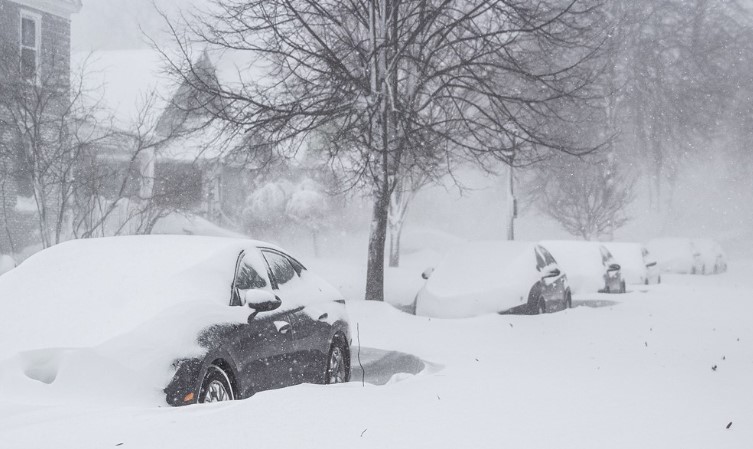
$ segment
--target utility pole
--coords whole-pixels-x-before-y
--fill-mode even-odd
[[[509,179],[507,191],[508,212],[507,223],[507,240],[515,240],[514,220],[517,218],[517,201],[515,197],[514,186],[514,170],[512,165],[509,165],[508,172],[508,177]]]
[[[514,180],[514,159],[516,142],[513,141],[512,148],[504,154],[507,159],[508,171],[508,180],[506,192],[507,207],[506,228],[506,238],[510,241],[515,240],[515,234],[514,221],[517,217],[517,201],[515,197]]]

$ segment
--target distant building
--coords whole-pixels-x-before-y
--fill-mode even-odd
[[[230,138],[223,131],[221,122],[213,123],[204,106],[214,101],[195,89],[187,82],[180,83],[164,73],[164,57],[153,49],[105,51],[74,56],[81,60],[87,60],[92,75],[87,82],[101,91],[106,107],[115,114],[114,126],[127,135],[132,135],[137,127],[148,130],[148,140],[159,143],[140,155],[139,187],[131,189],[142,197],[151,197],[165,209],[202,216],[216,224],[234,228],[238,225],[251,178],[247,170],[248,165],[234,158],[230,150],[240,144],[242,137]],[[131,145],[126,144],[119,147],[102,148],[99,155],[100,163],[109,161],[110,166],[127,165],[133,149]],[[196,58],[196,70],[199,75],[216,80],[218,75],[215,65],[205,52]]]
[[[71,16],[82,8],[81,0],[0,0],[0,58],[18,62],[18,71],[6,69],[0,82],[7,82],[19,76],[28,81],[38,79],[44,70],[54,70],[59,78],[61,85],[68,86],[70,63]]]
[[[0,222],[4,231],[0,234],[0,253],[12,252],[30,243],[34,238],[30,229],[30,208],[29,200],[32,195],[32,183],[28,170],[23,169],[19,159],[22,155],[18,150],[18,133],[14,133],[9,123],[19,118],[12,117],[16,98],[23,98],[24,90],[41,86],[43,81],[46,88],[56,91],[57,95],[47,97],[61,99],[50,106],[50,110],[65,108],[70,84],[71,51],[70,47],[71,25],[70,17],[82,8],[81,0],[0,0],[0,207]]]

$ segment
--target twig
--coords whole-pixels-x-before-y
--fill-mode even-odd
[[[358,344],[357,355],[358,362],[361,369],[362,375],[362,386],[365,387],[365,370],[361,362],[360,353],[361,348],[360,339],[360,323],[357,323],[357,340]]]

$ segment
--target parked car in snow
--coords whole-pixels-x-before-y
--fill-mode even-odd
[[[179,405],[247,398],[259,391],[303,383],[337,383],[349,380],[351,336],[343,298],[337,290],[311,272],[284,250],[266,243],[240,239],[182,236],[134,236],[70,241],[35,254],[0,280],[0,360],[7,359],[0,370],[16,368],[26,376],[42,382],[57,378],[53,386],[62,389],[67,381],[84,385],[98,366],[108,366],[107,371],[120,380],[109,364],[120,363],[123,372],[135,374],[127,378],[152,391],[164,390],[167,404]]]
[[[620,266],[606,247],[598,242],[558,240],[560,241],[544,241],[540,244],[550,251],[559,262],[563,270],[567,274],[573,294],[596,293],[600,292],[609,293],[625,293],[625,283],[622,278]]]
[[[537,243],[521,242],[495,241],[467,243],[448,253],[435,269],[429,269],[422,274],[427,281],[416,297],[415,313],[419,315],[446,318],[459,318],[475,316],[479,314],[511,311],[532,314],[543,313],[571,307],[572,300],[567,277],[560,269],[557,262],[547,250]]]
[[[618,242],[605,242],[604,245],[614,257],[616,261],[620,266],[620,273],[625,282],[629,284],[659,284],[661,280],[656,261],[652,260],[651,256],[647,249],[638,243]]]
[[[700,257],[702,262],[701,273],[704,274],[717,274],[727,271],[727,265],[725,252],[721,247],[718,242],[710,239],[694,239],[693,243],[700,254]]]
[[[700,274],[705,271],[702,256],[692,239],[684,238],[660,238],[649,241],[646,246],[651,254],[656,258],[661,273],[690,274]]]
[[[661,275],[660,268],[656,259],[649,251],[644,245],[641,245],[641,251],[645,265],[647,269],[647,275],[646,284],[661,284]]]

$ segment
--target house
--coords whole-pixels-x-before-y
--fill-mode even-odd
[[[207,114],[206,108],[213,100],[194,88],[190,82],[178,82],[164,71],[165,62],[163,54],[151,49],[119,50],[74,55],[75,61],[84,61],[89,66],[87,83],[99,90],[107,110],[113,113],[113,125],[126,136],[141,132],[136,139],[149,141],[149,149],[140,155],[138,190],[141,198],[149,197],[163,210],[201,216],[218,225],[239,229],[245,201],[245,193],[249,192],[253,178],[253,166],[236,151],[246,137],[226,132],[226,125]],[[133,146],[126,143],[119,148],[110,147],[99,151],[100,162],[111,167],[121,165],[121,174],[126,172],[134,151]],[[195,58],[196,72],[214,80],[235,69],[229,66],[219,70],[207,53],[203,52]]]
[[[82,8],[81,0],[0,0],[0,55],[5,61],[14,60],[19,64],[10,71],[8,66],[0,81],[6,82],[13,77],[20,77],[28,81],[37,80],[42,76],[56,76],[64,87],[69,83],[70,57],[71,16]],[[45,74],[45,69],[55,72]]]
[[[34,207],[30,203],[34,189],[32,178],[24,162],[21,140],[27,137],[19,129],[20,119],[30,122],[28,114],[20,118],[17,112],[25,110],[19,103],[34,98],[46,107],[39,115],[38,122],[66,107],[70,85],[70,57],[71,15],[79,11],[82,5],[80,0],[0,0],[0,213],[3,231],[0,235],[0,253],[10,253],[30,243],[35,238],[30,230],[33,226],[33,219],[28,210]],[[42,135],[46,139],[54,139],[54,136]]]

